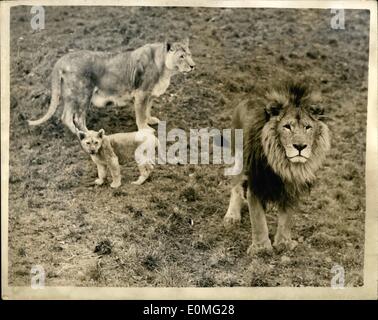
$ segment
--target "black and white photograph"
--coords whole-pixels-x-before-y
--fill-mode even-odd
[[[1,109],[2,297],[9,299],[28,298],[99,299],[113,295],[119,298],[206,298],[243,299],[296,297],[317,299],[341,297],[377,299],[377,167],[377,7],[375,1],[238,1],[167,1],[67,2],[63,1],[1,2]],[[257,296],[256,288],[267,289]]]

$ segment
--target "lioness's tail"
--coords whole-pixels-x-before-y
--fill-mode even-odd
[[[60,69],[55,67],[53,70],[52,75],[52,85],[51,100],[49,108],[46,114],[41,118],[37,120],[28,120],[28,124],[32,126],[41,124],[48,120],[55,112],[59,103],[59,101],[61,93],[61,81],[62,79]]]

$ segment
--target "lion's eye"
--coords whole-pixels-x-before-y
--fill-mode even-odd
[[[186,57],[183,55],[181,55],[180,58],[183,59]]]
[[[291,128],[290,124],[287,124],[283,126],[285,129],[291,130]]]
[[[90,142],[88,141],[85,143],[88,145],[90,145]]]
[[[306,125],[305,128],[307,130],[309,130],[313,127],[310,125]]]
[[[98,141],[95,141],[94,144],[97,145],[98,145]]]

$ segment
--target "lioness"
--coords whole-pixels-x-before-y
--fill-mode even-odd
[[[52,90],[50,107],[47,112],[40,120],[28,121],[29,125],[38,125],[49,119],[56,111],[60,98],[63,98],[64,107],[61,119],[66,126],[74,133],[76,132],[75,121],[80,130],[86,131],[86,113],[90,103],[99,108],[113,104],[118,105],[124,105],[127,100],[134,98],[134,103],[136,115],[136,123],[139,130],[149,128],[148,124],[155,124],[159,122],[158,118],[151,116],[151,98],[160,96],[167,90],[172,76],[178,73],[185,73],[191,71],[195,66],[189,47],[189,39],[180,42],[147,44],[133,51],[118,53],[105,53],[86,51],[80,51],[68,54],[59,59],[52,70]]]
[[[155,135],[148,130],[126,133],[118,133],[110,135],[105,135],[105,131],[102,129],[97,132],[90,130],[85,132],[77,129],[77,135],[79,139],[83,150],[90,155],[93,161],[97,165],[98,173],[98,177],[95,181],[95,184],[102,185],[107,175],[108,168],[113,180],[110,186],[117,189],[121,184],[120,164],[124,164],[142,143],[146,146],[140,151],[140,157],[137,161],[140,174],[139,178],[131,184],[142,185],[149,176],[153,170],[154,158],[154,152],[159,143]],[[148,154],[148,151],[153,151],[153,154]]]
[[[265,211],[268,203],[276,204],[279,208],[278,226],[273,245],[280,251],[284,249],[294,249],[297,244],[291,237],[291,217],[296,203],[302,193],[308,191],[315,178],[315,172],[321,165],[330,147],[329,127],[324,123],[324,111],[320,104],[320,96],[312,92],[307,84],[294,81],[288,81],[269,90],[259,105],[252,100],[245,100],[238,105],[233,116],[233,128],[243,129],[244,141],[243,154],[243,172],[235,178],[231,192],[231,197],[228,210],[224,218],[225,227],[229,227],[241,221],[241,209],[245,196],[248,204],[252,229],[252,243],[247,252],[253,254],[261,250],[272,250],[265,215]]]

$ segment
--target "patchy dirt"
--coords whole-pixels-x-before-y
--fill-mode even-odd
[[[345,268],[346,286],[359,286],[363,284],[364,225],[365,209],[365,144],[367,93],[369,12],[345,10],[346,30],[330,29],[331,10],[230,9],[190,8],[46,7],[46,29],[40,32],[33,32],[30,27],[30,7],[18,7],[11,10],[11,90],[9,228],[9,285],[29,285],[32,265],[42,265],[47,273],[46,284],[68,286],[161,286],[166,287],[211,286],[329,286],[332,277],[331,268],[337,263]],[[227,208],[230,180],[223,176],[223,167],[210,165],[157,166],[150,179],[142,187],[129,184],[138,176],[136,165],[132,162],[122,168],[123,184],[119,190],[94,186],[96,168],[70,133],[64,129],[59,119],[59,113],[39,128],[27,128],[26,119],[36,118],[46,112],[50,96],[50,73],[56,60],[69,51],[82,49],[119,51],[166,39],[176,39],[190,35],[192,52],[197,68],[192,74],[175,77],[166,94],[156,101],[154,113],[161,119],[168,121],[168,128],[229,128],[232,109],[244,93],[254,98],[256,83],[269,83],[285,70],[294,74],[304,74],[312,76],[324,95],[332,120],[333,147],[324,167],[319,173],[319,181],[309,196],[304,198],[295,217],[293,233],[300,246],[293,252],[252,257],[245,255],[252,238],[248,214],[244,214],[240,228],[226,232],[221,223]],[[136,130],[132,104],[126,107],[95,111],[89,118],[89,127],[111,133]],[[276,227],[276,215],[273,208],[267,217],[272,237]]]

